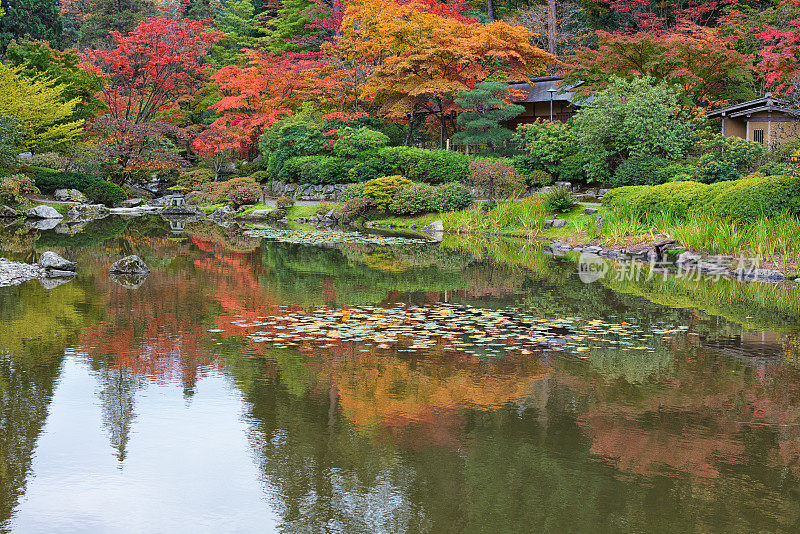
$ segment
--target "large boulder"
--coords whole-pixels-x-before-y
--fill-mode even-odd
[[[0,208],[0,218],[14,218],[18,217],[19,213],[18,211],[6,205],[2,205]]]
[[[44,271],[65,271],[72,272],[76,271],[76,264],[51,251],[46,251],[39,258],[38,264]]]
[[[226,205],[219,208],[213,212],[210,216],[212,219],[219,220],[232,218],[236,211],[231,207]]]
[[[444,224],[442,220],[438,220],[433,222],[429,225],[427,227],[423,228],[423,230],[427,230],[433,232],[443,232],[444,230]]]
[[[270,214],[276,210],[272,209],[257,209],[252,211],[249,215],[249,217],[257,219],[266,219],[270,218]]]
[[[44,205],[39,205],[25,211],[24,213],[26,217],[30,218],[39,219],[59,219],[63,217],[57,210],[50,206]]]
[[[142,259],[135,255],[131,255],[117,261],[111,265],[110,270],[111,273],[120,274],[146,274],[150,272],[150,270]]]
[[[74,202],[87,203],[88,201],[87,197],[77,189],[56,189],[54,193],[54,199],[61,201],[69,201]]]

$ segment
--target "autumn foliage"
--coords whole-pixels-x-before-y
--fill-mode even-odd
[[[183,19],[160,18],[140,23],[133,31],[126,35],[111,31],[111,37],[115,46],[110,49],[90,50],[83,56],[89,70],[103,77],[107,81],[99,96],[108,107],[111,117],[137,123],[152,121],[160,112],[172,111],[181,103],[195,96],[207,82],[207,66],[204,59],[211,45],[220,39],[221,33],[206,31],[206,22]]]

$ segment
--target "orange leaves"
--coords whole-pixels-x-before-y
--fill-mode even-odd
[[[443,109],[442,99],[449,100],[459,91],[468,89],[492,74],[502,73],[509,76],[524,77],[553,60],[552,56],[530,44],[532,34],[523,27],[512,27],[502,22],[483,25],[467,19],[448,16],[429,10],[427,4],[416,2],[400,3],[381,0],[359,0],[348,7],[344,17],[339,48],[345,53],[377,65],[364,87],[363,96],[374,97],[382,106],[383,114],[402,118],[414,108]]]
[[[278,55],[249,50],[247,64],[241,67],[232,65],[222,68],[213,77],[214,82],[219,85],[225,96],[211,107],[223,115],[215,122],[215,126],[231,128],[244,137],[251,137],[281,118],[290,114],[306,102],[323,101],[335,92],[339,82],[329,74],[330,67],[324,61],[291,54]]]

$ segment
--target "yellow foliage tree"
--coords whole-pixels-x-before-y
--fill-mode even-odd
[[[28,78],[19,75],[20,68],[13,68],[0,64],[0,114],[14,117],[21,122],[30,148],[36,150],[44,150],[61,146],[77,138],[82,132],[83,120],[70,120],[80,99],[65,100],[63,96],[67,86],[56,84],[45,78]]]

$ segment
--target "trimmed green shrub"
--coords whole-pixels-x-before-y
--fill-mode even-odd
[[[395,214],[412,216],[426,213],[434,211],[433,203],[434,197],[434,187],[427,184],[415,184],[410,186],[402,188],[395,193],[389,206],[389,211]]]
[[[349,170],[355,166],[354,161],[337,157],[312,155],[314,156],[299,156],[290,158],[286,160],[280,175],[281,179],[288,182],[314,184],[332,184],[345,183],[349,181]]]
[[[100,180],[92,183],[88,186],[83,188],[82,192],[90,201],[111,206],[127,199],[127,195],[124,189],[117,185],[107,181]]]
[[[642,156],[624,160],[616,169],[611,182],[614,187],[626,185],[642,185],[663,183],[665,181],[663,173],[665,168],[670,164],[670,161],[658,156]]]
[[[432,211],[445,212],[456,211],[468,208],[474,201],[474,197],[470,190],[461,183],[453,182],[445,184],[441,184],[434,189],[431,204]]]
[[[102,178],[91,174],[68,172],[58,171],[46,168],[30,167],[33,173],[36,186],[44,193],[48,194],[52,193],[57,189],[76,189],[85,193],[84,188],[90,184],[97,182],[106,182]]]
[[[358,163],[349,170],[349,181],[354,182],[361,182],[385,176],[394,175],[401,172],[398,164],[385,158],[376,156],[372,156]]]
[[[373,199],[376,205],[380,209],[385,209],[391,202],[394,195],[398,190],[408,186],[413,185],[412,181],[402,176],[397,175],[393,176],[389,176],[371,180],[363,183],[363,196]]]
[[[395,172],[407,177],[412,180],[433,184],[455,181],[466,181],[468,174],[469,165],[473,158],[462,153],[438,149],[423,149],[411,147],[385,147],[377,151],[376,156],[384,160],[386,166],[395,169]]]
[[[623,187],[613,190],[605,195],[602,200],[603,204],[613,209],[625,209],[637,214],[644,219],[663,213],[686,219],[692,212],[702,212],[726,219],[745,221],[759,218],[779,215],[788,211],[796,212],[800,210],[800,177],[751,175],[740,179],[708,184],[693,182],[672,182],[654,186]]]

